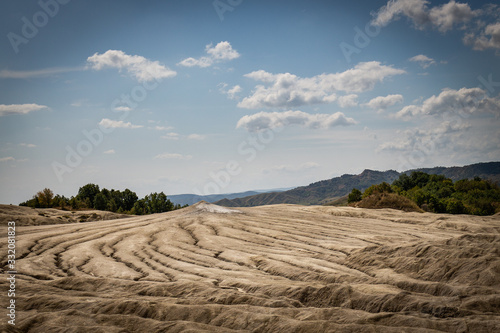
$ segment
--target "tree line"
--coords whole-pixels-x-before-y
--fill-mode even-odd
[[[122,191],[113,189],[109,190],[105,188],[100,189],[98,185],[90,183],[79,188],[77,195],[69,198],[59,195],[54,195],[53,191],[47,188],[36,193],[31,199],[21,203],[18,205],[36,208],[53,208],[78,210],[79,209],[93,209],[126,214],[142,215],[166,212],[186,207],[181,205],[172,203],[163,192],[157,193],[150,193],[140,200],[135,192],[128,189]]]
[[[354,188],[348,196],[348,203],[352,203],[359,202],[373,195],[384,193],[393,193],[407,198],[411,200],[423,210],[438,213],[482,215],[491,215],[500,211],[500,187],[496,184],[488,180],[484,180],[479,177],[471,179],[465,179],[454,182],[450,179],[442,175],[429,174],[419,171],[414,171],[410,175],[402,174],[390,185],[386,182],[376,185],[372,185],[363,192]]]

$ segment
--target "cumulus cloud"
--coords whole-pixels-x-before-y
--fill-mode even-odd
[[[466,23],[479,14],[479,11],[473,11],[467,3],[458,3],[452,0],[442,5],[429,8],[428,5],[430,2],[426,0],[390,0],[374,14],[372,25],[379,26],[386,26],[392,21],[397,20],[402,17],[406,17],[411,20],[417,29],[422,29],[429,25],[434,27],[443,33],[450,30],[456,25]]]
[[[132,123],[128,122],[112,120],[111,119],[103,118],[99,123],[99,125],[105,128],[117,128],[134,129],[141,128],[144,126],[140,125],[133,125]]]
[[[426,55],[421,54],[410,58],[408,60],[413,62],[417,62],[421,67],[425,69],[432,65],[436,64],[436,61],[433,59],[426,56]]]
[[[355,105],[355,99],[354,95],[346,96],[338,96],[338,92],[343,92],[347,93],[356,92],[361,92],[373,89],[376,83],[382,82],[385,78],[406,73],[404,70],[394,68],[390,66],[383,65],[379,62],[375,61],[358,63],[354,68],[339,73],[323,74],[307,78],[301,78],[295,75],[288,73],[284,73],[274,74],[261,70],[256,71],[246,74],[245,77],[264,83],[264,85],[257,85],[254,90],[253,95],[246,97],[238,103],[238,107],[251,109],[267,107],[295,107],[303,105],[338,102],[342,106],[350,106]]]
[[[115,154],[116,153],[114,149],[109,149],[111,150],[104,151],[103,154]]]
[[[226,89],[228,86],[228,84],[223,82],[218,85],[218,86],[221,93],[226,95],[228,98],[233,100],[238,99],[238,98],[237,94],[241,92],[242,90],[241,86],[237,85],[233,86],[232,88]]]
[[[0,116],[12,115],[19,114],[27,114],[31,112],[49,108],[47,106],[35,104],[9,104],[11,105],[0,104]]]
[[[480,88],[462,88],[458,90],[448,89],[443,90],[438,96],[434,95],[424,101],[419,105],[410,105],[406,106],[397,113],[395,117],[400,117],[422,115],[431,115],[442,114],[450,111],[468,114],[483,112],[491,113],[499,115],[500,111],[500,97],[489,97],[486,91]]]
[[[457,3],[453,0],[445,4],[431,8],[429,15],[430,20],[433,25],[437,27],[439,31],[444,32],[448,31],[452,29],[454,25],[465,23],[469,21],[473,18],[479,14],[479,11],[473,11],[467,3]]]
[[[6,157],[0,158],[0,162],[15,161],[15,158],[14,158],[10,156],[8,157]]]
[[[152,61],[144,57],[136,55],[129,55],[120,50],[109,50],[102,54],[95,53],[92,57],[88,57],[87,61],[92,69],[97,70],[101,70],[105,68],[115,68],[119,70],[125,70],[136,79],[140,82],[145,82],[155,80],[159,80],[176,76],[176,72],[161,64],[157,61]]]
[[[353,107],[357,105],[358,103],[357,101],[358,95],[354,94],[349,94],[351,95],[341,96],[338,99],[338,103],[340,107],[344,108],[349,107]]]
[[[216,45],[210,44],[206,45],[205,50],[207,56],[203,56],[197,59],[192,57],[187,58],[178,63],[178,65],[188,67],[192,67],[197,66],[202,68],[211,66],[215,63],[232,60],[240,57],[240,55],[237,51],[232,48],[231,44],[227,41],[221,41]]]
[[[464,36],[464,42],[466,45],[470,45],[476,50],[496,49],[500,49],[500,22],[495,23],[487,25],[481,33],[477,34],[473,33],[469,33]]]
[[[155,156],[154,159],[172,159],[185,160],[189,160],[193,157],[190,155],[184,155],[176,153],[163,153]]]
[[[372,99],[367,103],[365,105],[373,109],[376,109],[381,111],[393,106],[398,103],[402,103],[403,101],[403,96],[399,94],[390,94],[392,95],[383,96],[379,96]]]
[[[286,111],[284,112],[261,112],[251,115],[246,115],[239,120],[236,127],[239,128],[243,128],[251,132],[260,131],[268,129],[272,129],[292,125],[297,125],[313,129],[326,129],[338,126],[346,126],[353,125],[357,123],[354,119],[346,117],[343,113],[339,112],[332,114],[310,114],[300,111]]]

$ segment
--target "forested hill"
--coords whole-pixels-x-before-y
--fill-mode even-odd
[[[455,181],[463,179],[470,179],[475,177],[479,177],[483,179],[488,179],[496,183],[500,183],[500,162],[490,162],[486,163],[481,163],[469,165],[461,167],[443,167],[425,168],[409,170],[404,173],[409,174],[413,171],[421,171],[430,174],[436,174],[443,175]]]
[[[392,170],[381,172],[366,169],[360,175],[351,175],[347,174],[327,180],[320,181],[309,185],[282,192],[273,192],[254,195],[241,198],[229,199],[223,199],[216,202],[216,204],[229,207],[246,207],[284,203],[309,205],[322,204],[328,203],[345,196],[354,188],[356,188],[362,191],[373,185],[384,182],[391,183],[399,177],[400,173],[396,171]],[[462,179],[478,177],[491,180],[495,182],[500,182],[500,162],[489,162],[487,163],[481,163],[460,167],[444,167],[426,168],[410,170],[403,172],[409,174],[413,171],[422,171],[431,174],[441,174],[455,181]]]
[[[306,205],[323,204],[339,198],[349,193],[354,188],[365,189],[374,184],[385,182],[391,182],[398,178],[399,174],[397,171],[391,170],[385,172],[369,170],[365,170],[360,175],[352,175],[346,174],[339,177],[321,181],[305,186],[282,192],[265,193],[231,200],[227,199],[220,200],[215,204],[231,207],[245,207],[285,203],[290,204],[302,204]]]

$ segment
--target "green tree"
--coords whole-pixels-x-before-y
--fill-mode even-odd
[[[48,188],[44,188],[43,190],[38,192],[36,195],[37,198],[41,208],[50,208],[52,207],[52,203],[54,196],[53,191]]]
[[[138,199],[138,197],[136,193],[128,189],[126,189],[122,192],[123,202],[123,209],[126,211],[130,211],[133,207],[135,203]]]
[[[148,195],[144,198],[147,209],[150,214],[166,212],[174,210],[174,205],[167,197],[163,192],[157,193],[156,192]]]
[[[95,196],[94,203],[94,209],[101,210],[106,210],[108,202],[107,203],[107,199],[105,195],[101,193],[99,193]]]
[[[362,197],[362,192],[359,190],[355,188],[354,188],[348,196],[348,203],[351,203],[361,201]]]
[[[137,201],[136,201],[131,211],[132,214],[139,215],[144,215],[149,213],[147,209],[146,201],[145,199],[141,199]]]
[[[94,203],[95,197],[99,192],[100,194],[99,186],[94,184],[90,183],[80,188],[76,197],[79,201],[83,202],[87,207],[88,208],[92,208]]]

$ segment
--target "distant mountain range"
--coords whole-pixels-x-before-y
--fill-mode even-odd
[[[232,199],[256,195],[268,192],[280,192],[289,190],[292,188],[277,188],[279,189],[259,190],[249,191],[234,193],[225,194],[203,195],[189,194],[169,195],[168,199],[175,204],[186,205],[192,205],[200,201],[206,201],[212,203],[224,199]]]
[[[291,204],[316,205],[326,204],[346,196],[354,187],[362,191],[372,185],[384,182],[392,183],[402,173],[392,170],[382,172],[367,169],[358,175],[353,175],[347,174],[327,180],[320,181],[307,186],[299,187],[286,191],[255,194],[244,197],[239,197],[235,196],[231,198],[226,195],[223,199],[215,202],[218,205],[230,207],[247,207],[265,205],[286,203]],[[409,174],[413,171],[422,171],[431,174],[441,174],[455,181],[460,179],[473,178],[477,176],[485,179],[489,179],[495,182],[500,182],[500,162],[490,162],[486,163],[481,163],[460,167],[446,167],[424,168],[404,171]]]

